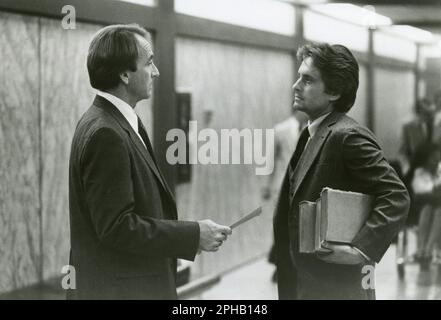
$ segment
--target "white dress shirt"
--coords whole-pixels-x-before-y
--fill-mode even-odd
[[[138,131],[138,117],[133,108],[128,104],[124,101],[117,97],[109,93],[97,90],[97,94],[112,103],[121,113],[128,122],[138,136],[145,147],[147,147],[146,146],[143,140]]]
[[[309,132],[310,136],[310,139],[313,138],[313,137],[317,131],[318,128],[323,121],[331,112],[329,112],[323,115],[311,122],[312,121],[308,121],[308,125],[307,128]],[[309,140],[308,141],[309,143]]]
[[[306,128],[309,132],[309,137],[306,143],[304,150],[306,149],[310,141],[316,133],[319,126],[322,122],[331,112],[330,112],[323,115],[311,122],[309,119]]]

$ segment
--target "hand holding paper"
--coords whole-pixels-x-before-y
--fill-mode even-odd
[[[210,220],[206,220],[198,221],[200,228],[200,239],[199,244],[198,255],[202,251],[209,251],[211,252],[218,251],[219,248],[227,238],[227,236],[232,234],[232,229],[233,229],[250,220],[260,215],[262,211],[262,207],[259,207],[250,213],[244,216],[240,219],[232,224],[230,227],[217,224]]]
[[[227,235],[230,235],[232,232],[230,227],[217,224],[210,220],[204,220],[202,221],[198,221],[200,229],[199,251],[217,251],[222,244],[227,238]]]
[[[258,207],[258,208],[254,210],[250,213],[240,219],[231,225],[230,226],[231,229],[233,229],[250,220],[260,215],[262,211],[262,207]]]

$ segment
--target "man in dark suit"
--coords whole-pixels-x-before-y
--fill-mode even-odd
[[[153,79],[160,75],[153,61],[153,53],[148,32],[136,25],[117,25],[104,28],[95,35],[90,46],[87,61],[90,83],[98,92],[92,105],[79,121],[72,142],[69,183],[71,248],[70,263],[76,270],[76,289],[68,291],[68,298],[91,299],[176,299],[176,270],[177,258],[193,260],[198,251],[216,251],[231,232],[230,228],[216,224],[210,220],[194,222],[177,220],[177,211],[174,197],[157,164],[148,135],[141,121],[134,111],[136,103],[151,96]]]
[[[372,133],[345,114],[353,105],[358,87],[358,64],[349,50],[342,45],[310,44],[301,48],[297,55],[301,63],[298,80],[294,85],[294,107],[310,116],[308,126],[302,131],[296,148],[286,173],[275,212],[274,225],[278,272],[279,299],[375,299],[375,292],[371,281],[363,281],[365,276],[371,276],[372,268],[363,266],[378,263],[403,224],[407,215],[409,204],[408,192],[392,168],[385,159],[376,138]],[[299,203],[304,200],[316,201],[324,187],[369,194],[375,196],[374,206],[366,222],[350,245],[328,244],[332,252],[328,254],[299,254],[298,229]]]
[[[415,118],[404,124],[402,132],[402,142],[400,150],[401,162],[403,173],[407,173],[410,168],[415,153],[418,148],[425,143],[432,142],[434,127],[434,112],[435,114],[434,105],[427,99],[422,99],[417,101],[415,108]]]

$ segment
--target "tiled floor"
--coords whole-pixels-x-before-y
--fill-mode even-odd
[[[377,299],[404,300],[441,300],[441,265],[432,265],[428,271],[421,271],[419,265],[415,264],[409,264],[405,266],[405,276],[403,280],[399,280],[397,269],[395,262],[395,246],[392,246],[383,258],[381,262],[377,267],[376,274],[376,279]],[[411,233],[410,244],[415,244],[415,239]],[[410,252],[414,252],[414,248],[411,245]]]
[[[274,271],[274,266],[268,263],[265,257],[260,259],[223,276],[218,284],[212,287],[200,294],[191,298],[191,299],[214,300],[272,300],[277,299],[277,285],[271,281],[271,277]]]
[[[405,277],[403,281],[399,279],[395,259],[395,246],[391,246],[376,269],[375,277],[376,295],[378,300],[441,300],[441,266],[434,265],[427,271],[420,271],[419,266],[415,264],[405,265]],[[220,282],[203,293],[193,297],[190,299],[196,299],[225,300],[229,299],[236,300],[252,300],[277,299],[277,286],[270,280],[274,270],[274,266],[268,263],[265,257],[258,260],[223,276]],[[414,237],[410,233],[410,252],[413,252]]]

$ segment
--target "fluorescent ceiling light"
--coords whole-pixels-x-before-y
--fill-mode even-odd
[[[415,42],[422,43],[430,43],[434,41],[435,40],[432,33],[428,31],[414,27],[406,25],[394,25],[383,29],[394,34],[413,41]]]
[[[288,35],[295,35],[295,9],[293,5],[285,2],[270,0],[175,0],[175,11],[179,13],[190,15],[236,25]]]
[[[321,4],[326,3],[329,1],[327,0],[282,0],[280,1],[289,2],[295,4],[308,5]]]
[[[422,57],[427,58],[440,58],[441,56],[441,41],[439,41],[436,43],[431,45],[423,46],[421,50],[421,53]]]
[[[310,8],[315,11],[329,16],[349,22],[359,25],[377,27],[375,26],[380,26],[391,25],[392,21],[389,17],[376,13],[373,6],[360,7],[352,4],[340,3],[331,3],[327,4],[311,5]]]
[[[135,3],[137,4],[149,6],[156,6],[156,0],[117,0],[119,1]]]

